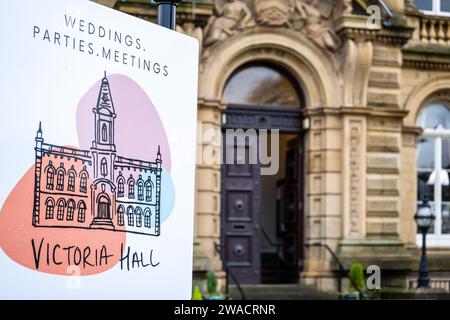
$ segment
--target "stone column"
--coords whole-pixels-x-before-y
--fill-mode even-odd
[[[417,227],[413,217],[415,215],[417,208],[417,139],[423,130],[418,127],[402,127],[402,143],[401,160],[400,183],[400,189],[402,190],[400,224],[400,237],[402,241],[406,243],[409,248],[413,250],[417,250],[416,241]]]
[[[305,137],[305,171],[306,192],[305,199],[306,207],[304,211],[305,217],[305,243],[304,270],[300,278],[307,284],[314,284],[318,289],[330,291],[336,290],[337,284],[336,279],[331,271],[331,258],[323,247],[313,246],[307,246],[316,243],[328,244],[335,251],[342,234],[341,226],[342,222],[341,202],[342,198],[342,175],[341,171],[342,127],[340,116],[334,112],[327,113],[324,109],[309,111],[310,121],[310,128]]]
[[[203,264],[196,260],[194,267],[198,264],[203,268],[207,267],[218,274],[219,279],[224,279],[224,274],[222,271],[222,263],[219,255],[215,249],[215,244],[220,242],[220,183],[221,172],[220,168],[221,150],[221,126],[222,112],[224,108],[223,104],[219,101],[215,100],[206,100],[199,97],[198,104],[197,157],[196,182],[196,204],[195,227],[196,245],[195,252],[198,254],[193,259],[209,257],[208,264]],[[221,280],[219,285],[223,283]]]

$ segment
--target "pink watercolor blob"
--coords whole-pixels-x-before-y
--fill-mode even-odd
[[[155,161],[158,148],[160,146],[162,157],[162,166],[166,171],[170,172],[171,166],[171,160],[170,149],[167,136],[164,127],[156,109],[150,99],[145,92],[135,81],[124,75],[118,74],[107,75],[110,87],[112,99],[117,117],[114,124],[115,128],[115,144],[117,149],[117,153],[126,158],[139,159],[147,161]],[[78,139],[81,149],[90,149],[94,132],[94,115],[92,110],[97,102],[101,80],[100,78],[87,92],[80,100],[77,110],[76,118],[78,131]]]

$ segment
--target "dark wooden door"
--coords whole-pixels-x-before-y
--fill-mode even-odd
[[[261,284],[261,243],[260,218],[261,213],[260,206],[261,201],[260,168],[259,164],[251,164],[247,162],[243,164],[237,163],[237,157],[233,164],[223,164],[221,172],[221,231],[222,257],[223,261],[236,277],[240,284]],[[270,129],[275,128],[284,133],[301,133],[301,118],[300,111],[292,108],[255,106],[229,105],[225,113],[225,120],[222,126],[223,129]],[[293,244],[301,239],[295,235],[294,226],[299,221],[296,217],[294,221],[288,220],[286,232],[283,237],[286,237],[286,245],[282,249],[287,253],[292,251],[287,244],[290,240]],[[294,244],[295,252],[289,256],[291,262],[290,274],[298,277],[298,263],[294,262],[302,255]],[[289,158],[289,166],[293,166],[295,162],[301,159],[294,151],[300,145],[298,141],[291,144],[292,154]],[[233,145],[227,146],[225,136],[223,147],[223,159],[226,159],[228,151],[233,150],[235,155],[239,146]],[[296,175],[289,180],[289,185],[300,184],[299,177],[299,169],[292,168],[290,170]],[[247,144],[245,148],[245,159],[248,160],[251,147],[258,148]],[[298,188],[294,194],[293,202],[297,201],[298,195],[303,193]],[[230,282],[234,283],[230,276]],[[287,195],[283,194],[283,198]]]
[[[221,231],[223,256],[224,261],[237,279],[240,284],[260,284],[260,235],[258,231],[259,226],[260,206],[260,168],[258,164],[253,164],[249,163],[249,153],[258,146],[252,146],[248,143],[244,146],[234,145],[226,145],[224,139],[224,160],[228,152],[234,152],[234,164],[222,164]],[[243,161],[237,156],[240,149],[245,155],[245,163],[237,163]],[[231,276],[228,280],[233,283]]]
[[[98,208],[98,217],[104,219],[110,219],[110,205],[108,199],[107,199],[103,196],[99,199]]]
[[[286,170],[284,192],[284,206],[283,223],[284,229],[281,235],[283,246],[283,256],[284,268],[288,281],[293,282],[297,281],[299,274],[299,262],[302,258],[303,239],[302,228],[302,217],[301,213],[303,209],[302,189],[303,185],[302,180],[302,158],[303,160],[300,138],[296,138],[288,142],[288,150],[286,156]]]

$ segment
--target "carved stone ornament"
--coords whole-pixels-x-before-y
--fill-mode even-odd
[[[273,26],[290,26],[290,15],[293,7],[291,1],[292,0],[255,0],[255,7],[257,18],[257,20],[260,25]]]
[[[205,36],[203,45],[207,47],[225,39],[242,30],[253,27],[257,24],[265,26],[278,27],[288,27],[303,33],[319,46],[328,50],[335,51],[341,44],[340,38],[337,36],[332,27],[333,13],[336,6],[334,1],[328,0],[321,1],[316,0],[224,0],[225,2],[219,0],[215,0],[215,14],[211,17],[209,22],[205,29]],[[351,11],[351,1],[341,0],[342,11],[347,13]],[[249,9],[254,7],[254,13]]]
[[[303,32],[320,47],[334,51],[340,46],[340,39],[332,29],[330,16],[326,16],[319,9],[319,0],[310,0],[309,3],[303,0],[295,0],[294,2],[293,25],[294,29]]]
[[[351,14],[353,9],[352,4],[352,0],[340,0],[342,1],[343,13],[346,14]]]
[[[204,41],[204,45],[207,46],[214,44],[215,42],[223,40],[228,37],[239,31],[256,25],[251,12],[245,2],[241,0],[228,0],[221,6],[218,0],[215,0],[215,15],[211,17],[205,31],[206,35]]]

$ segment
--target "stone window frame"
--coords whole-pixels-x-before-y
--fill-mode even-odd
[[[419,8],[419,10],[427,15],[440,16],[450,16],[450,12],[444,11],[441,10],[441,0],[431,0],[432,2],[432,10],[423,10]]]
[[[450,247],[450,233],[446,234],[442,234],[442,186],[439,187],[435,181],[434,186],[434,199],[429,199],[433,208],[433,212],[436,216],[433,233],[428,233],[427,238],[427,246],[436,248],[443,247]],[[424,128],[424,130],[419,138],[434,139],[434,171],[439,171],[436,161],[438,158],[442,159],[442,141],[445,140],[450,140],[450,128],[447,129],[441,127],[437,128]],[[450,113],[450,100],[442,97],[437,96],[435,99],[430,99],[423,105],[418,114],[417,122],[421,113],[428,107],[439,104],[447,107]],[[422,247],[422,235],[417,231],[416,240],[417,247]],[[417,199],[417,204],[422,204],[421,199]],[[417,165],[417,175],[420,169]],[[437,150],[441,150],[438,154]],[[442,162],[440,159],[438,164]],[[450,174],[450,170],[446,170]],[[438,173],[434,175],[439,175],[439,172]]]

